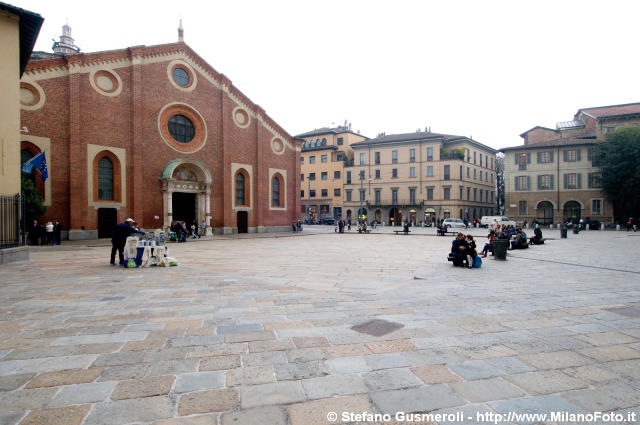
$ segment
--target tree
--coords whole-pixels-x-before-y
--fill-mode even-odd
[[[25,202],[25,214],[27,227],[37,218],[46,212],[47,207],[43,205],[43,202],[30,175],[22,173],[21,187]],[[33,174],[36,171],[32,171]]]
[[[606,134],[606,141],[599,144],[596,153],[601,172],[601,180],[603,190],[609,200],[613,204],[615,220],[619,223],[625,223],[628,217],[637,217],[640,213],[640,161],[640,127],[622,127],[612,132]]]

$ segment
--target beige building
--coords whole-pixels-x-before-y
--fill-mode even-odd
[[[319,220],[326,217],[343,217],[343,183],[345,167],[353,163],[353,152],[350,145],[367,139],[366,137],[352,131],[350,124],[333,128],[323,128],[297,135],[296,138],[302,141],[300,186],[301,190],[301,215],[304,219]]]
[[[21,101],[20,78],[29,59],[38,34],[42,25],[43,19],[40,15],[0,2],[0,41],[3,47],[0,63],[0,195],[0,248],[8,248],[18,244],[19,234],[18,226],[19,220],[19,208],[15,208],[21,188],[20,181],[21,176],[20,145],[20,105]],[[5,256],[0,251],[0,264]]]
[[[418,132],[405,134],[385,135],[351,145],[354,155],[354,165],[345,169],[344,190],[345,216],[355,222],[357,217],[370,223],[374,220],[387,225],[399,225],[407,221],[413,224],[432,223],[445,218],[458,218],[472,220],[491,213],[495,210],[495,158],[496,150],[467,137],[427,132]]]
[[[519,222],[536,220],[544,224],[557,224],[569,220],[575,221],[588,218],[605,223],[613,223],[613,208],[602,191],[600,182],[601,174],[593,152],[598,142],[604,141],[604,135],[623,125],[640,125],[640,103],[580,109],[575,115],[573,121],[559,122],[554,129],[537,126],[523,133],[524,145],[501,149],[505,154],[505,214]]]

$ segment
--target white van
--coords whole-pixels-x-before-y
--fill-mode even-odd
[[[487,227],[494,223],[494,220],[497,224],[511,226],[516,226],[516,222],[512,220],[505,216],[483,216],[480,221],[481,226],[483,227]]]

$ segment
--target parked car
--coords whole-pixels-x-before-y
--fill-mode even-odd
[[[321,222],[322,224],[327,225],[335,225],[336,219],[332,217],[326,217],[321,220]]]
[[[601,225],[600,221],[590,219],[592,220],[584,220],[582,224],[581,230],[585,230],[588,225],[590,230],[600,230],[601,226]]]
[[[480,221],[480,225],[483,227],[487,227],[494,223],[494,220],[498,225],[516,226],[516,222],[512,220],[505,216],[483,216]]]
[[[463,221],[464,220],[453,218],[446,218],[448,219],[444,219],[443,224],[447,226],[447,228],[464,228],[466,227]]]

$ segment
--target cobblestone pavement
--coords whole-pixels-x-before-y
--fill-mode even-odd
[[[345,420],[342,412],[390,414],[415,412],[462,413],[464,420],[437,423],[485,423],[475,413],[588,413],[596,411],[640,414],[640,263],[637,256],[640,232],[585,232],[522,251],[510,251],[506,263],[487,258],[480,269],[453,268],[445,259],[452,238],[427,235],[420,229],[408,236],[388,234],[334,234],[332,227],[310,226],[301,236],[232,238],[169,245],[180,267],[125,270],[108,266],[109,247],[68,243],[58,247],[32,248],[29,261],[0,266],[0,424],[94,425],[99,424],[207,425],[309,425],[331,423],[413,423],[354,416]],[[350,329],[377,318],[400,327],[378,337]],[[501,423],[535,423],[543,420],[511,417]],[[327,421],[330,411],[338,414],[336,422]],[[385,326],[368,326],[379,335]],[[547,417],[544,423],[564,423]],[[634,423],[626,417],[617,423]]]

